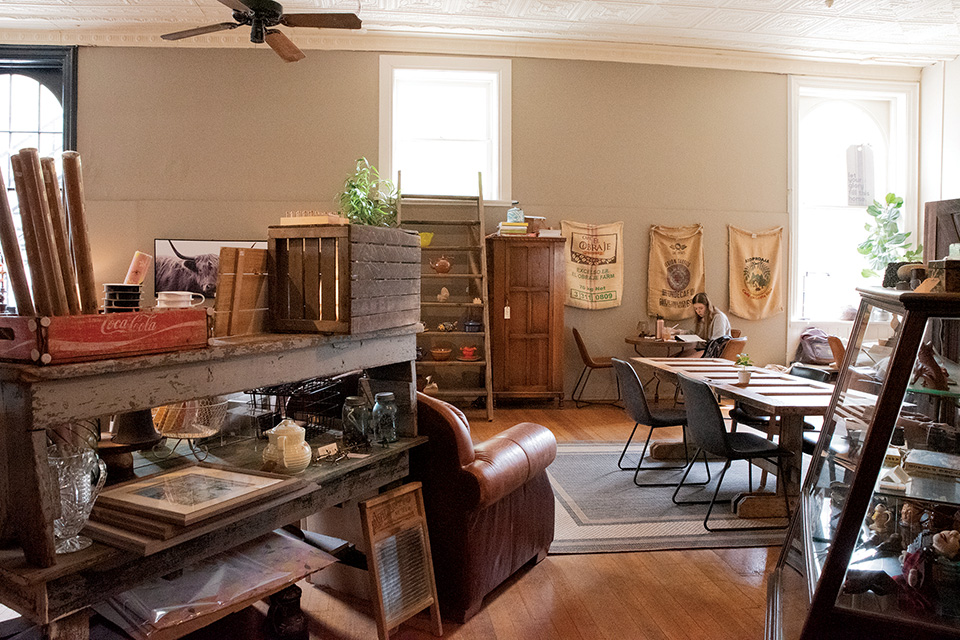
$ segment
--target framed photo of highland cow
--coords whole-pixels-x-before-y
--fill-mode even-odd
[[[267,242],[262,240],[232,241],[181,239],[155,239],[154,254],[154,292],[186,291],[202,295],[207,300],[215,299],[219,264],[220,248],[227,247],[267,249]]]

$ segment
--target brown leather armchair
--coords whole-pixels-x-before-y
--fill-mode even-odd
[[[556,457],[556,441],[551,431],[535,423],[520,423],[477,445],[472,442],[467,419],[459,409],[434,397],[418,394],[418,432],[429,437],[429,442],[411,450],[411,478],[423,482],[423,492],[439,602],[443,616],[463,623],[479,611],[484,597],[530,560],[540,561],[545,557],[554,536],[554,495],[545,469]]]

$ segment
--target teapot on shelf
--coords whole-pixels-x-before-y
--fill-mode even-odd
[[[263,461],[268,464],[272,463],[276,472],[294,474],[301,472],[311,463],[312,453],[310,446],[305,440],[305,430],[290,418],[285,418],[275,427],[265,432],[269,439],[269,442],[263,453]]]
[[[452,264],[452,259],[446,256],[442,256],[435,260],[429,260],[430,267],[433,268],[436,273],[440,274],[444,274],[450,271]]]

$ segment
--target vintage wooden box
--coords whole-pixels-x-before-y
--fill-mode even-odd
[[[43,317],[23,316],[0,316],[0,360],[46,364],[54,364],[98,360],[119,357],[185,350],[206,347],[208,337],[208,311],[203,308],[179,308],[128,313]]]
[[[269,293],[272,331],[281,332],[310,332],[360,334],[418,323],[420,316],[420,275],[421,265],[419,237],[414,233],[400,229],[355,225],[293,225],[269,227]]]
[[[932,290],[936,292],[960,292],[960,260],[954,260],[945,259],[941,260],[933,260],[928,263],[926,276],[929,278],[937,278],[941,282]]]

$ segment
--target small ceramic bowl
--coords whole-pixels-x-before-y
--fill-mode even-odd
[[[436,361],[445,361],[449,359],[453,349],[445,348],[435,348],[431,350],[431,357]]]

